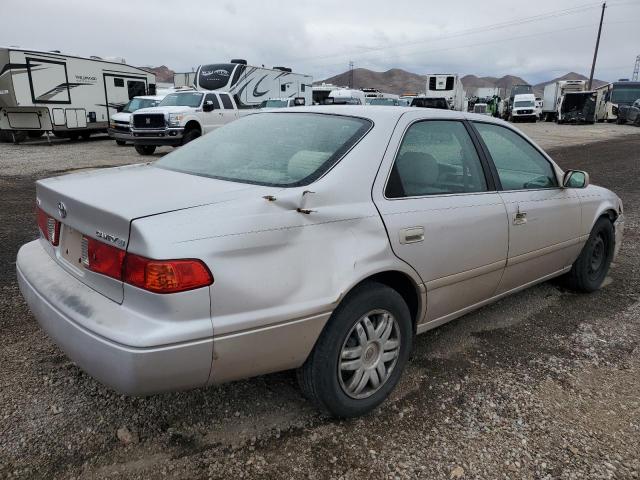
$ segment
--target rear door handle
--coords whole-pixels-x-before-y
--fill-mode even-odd
[[[411,227],[400,230],[399,235],[399,240],[401,244],[405,244],[421,242],[424,240],[424,228],[420,226],[415,227]]]

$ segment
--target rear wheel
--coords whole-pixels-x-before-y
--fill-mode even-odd
[[[91,132],[89,131],[85,131],[80,134],[80,135],[83,140],[87,140],[90,139],[91,135]]]
[[[569,285],[573,289],[585,292],[592,292],[598,290],[601,286],[608,272],[613,256],[615,241],[615,235],[613,225],[611,221],[608,217],[601,217],[595,224],[586,243],[581,252],[578,258],[574,263],[567,277]]]
[[[348,295],[334,312],[306,362],[298,371],[298,381],[305,396],[319,407],[333,416],[344,418],[359,416],[368,413],[382,403],[395,387],[409,356],[413,338],[412,322],[408,307],[399,293],[387,286],[374,282],[368,282],[358,287]]]
[[[136,150],[138,154],[147,156],[151,155],[155,152],[156,146],[152,145],[135,145],[135,150]]]

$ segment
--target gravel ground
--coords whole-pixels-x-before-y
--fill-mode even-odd
[[[0,349],[0,478],[347,478],[381,478],[494,479],[501,478],[562,479],[639,478],[640,470],[640,192],[637,183],[640,172],[640,135],[591,144],[588,149],[573,147],[554,150],[553,155],[563,167],[589,170],[593,182],[614,189],[625,202],[627,229],[623,248],[602,291],[583,296],[565,290],[558,282],[545,283],[487,307],[417,338],[412,358],[392,399],[366,418],[339,422],[320,415],[302,399],[291,371],[205,389],[143,398],[122,397],[102,386],[76,368],[39,329],[18,292],[13,264],[18,246],[36,235],[33,218],[34,179],[57,170],[124,163],[131,150],[95,140],[96,147],[108,152],[126,152],[117,157],[105,155],[98,165],[88,159],[95,141],[51,147],[0,145],[0,165],[10,167],[0,180],[0,200],[4,205],[0,227],[0,328],[4,336]],[[25,159],[24,167],[13,157],[20,155]]]

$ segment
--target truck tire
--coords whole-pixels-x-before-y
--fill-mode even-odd
[[[91,136],[91,131],[83,131],[85,132],[81,132],[80,135],[83,140],[89,140]]]
[[[200,131],[194,128],[192,129],[187,131],[184,136],[182,141],[182,145],[184,145],[192,141],[201,136],[201,135]]]
[[[400,294],[388,286],[375,282],[366,282],[351,291],[332,314],[305,363],[297,370],[299,384],[304,396],[320,408],[335,417],[346,418],[364,415],[380,405],[396,386],[410,353],[413,339],[413,329],[409,308]]]
[[[138,154],[145,156],[151,155],[155,152],[156,146],[154,145],[135,145],[135,149]]]

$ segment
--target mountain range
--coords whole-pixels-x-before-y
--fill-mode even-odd
[[[346,86],[350,84],[350,78],[353,74],[353,88],[376,88],[381,91],[395,94],[424,92],[426,80],[426,76],[397,68],[391,69],[384,72],[378,72],[363,68],[355,68],[352,72],[348,71],[342,73],[314,83],[329,83],[340,86]],[[473,95],[478,87],[486,87],[499,88],[502,96],[506,95],[514,84],[530,84],[526,80],[518,76],[506,75],[498,78],[490,76],[481,77],[469,74],[461,78],[465,90],[468,95]],[[588,80],[587,76],[574,72],[570,72],[559,77],[533,85],[534,94],[541,96],[546,84],[559,80]],[[163,65],[158,67],[140,67],[155,74],[157,82],[164,83],[172,83],[175,71]],[[601,80],[593,79],[593,89],[608,83]]]
[[[425,92],[426,76],[395,68],[384,72],[378,72],[362,68],[355,68],[353,72],[353,88],[376,88],[381,91],[396,94]],[[502,96],[506,95],[514,84],[531,84],[520,76],[506,75],[498,78],[490,76],[480,77],[469,74],[461,78],[465,90],[468,95],[473,95],[478,87],[484,87],[499,88]],[[578,79],[589,80],[583,75],[573,71],[559,77],[533,85],[534,94],[541,96],[545,85],[557,80]],[[351,72],[347,71],[315,83],[315,84],[328,83],[340,86],[350,85]],[[593,88],[606,84],[605,81],[594,79]]]

